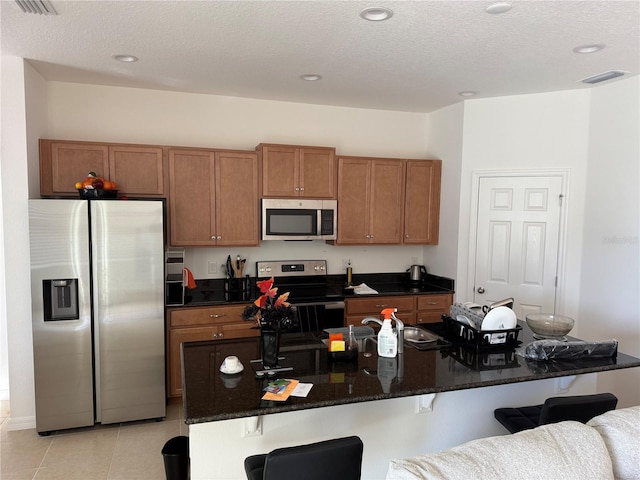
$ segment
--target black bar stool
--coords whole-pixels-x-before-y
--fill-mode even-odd
[[[535,428],[540,425],[570,420],[586,423],[592,418],[615,408],[617,404],[617,397],[609,392],[600,394],[560,397],[552,397],[546,400],[543,405],[530,406],[513,408],[499,408],[494,411],[495,418],[511,433],[516,433],[523,430]]]
[[[352,480],[360,480],[363,449],[363,444],[360,438],[356,436],[329,440],[311,444],[277,449],[269,453],[247,457],[244,462],[245,470],[248,480],[299,480],[303,478],[307,480],[325,480],[329,479]]]

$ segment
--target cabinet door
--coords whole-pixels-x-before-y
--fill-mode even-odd
[[[179,396],[182,394],[181,371],[181,362],[180,347],[183,342],[211,340],[218,338],[219,327],[211,326],[207,327],[187,328],[178,328],[170,329],[169,334],[168,374],[169,396]]]
[[[299,172],[299,181],[300,195],[309,198],[321,198],[332,199],[336,198],[336,177],[337,175],[335,157],[335,149],[329,148],[316,149],[306,148],[301,148],[299,156],[300,163]]]
[[[403,160],[376,160],[372,161],[371,201],[369,205],[370,225],[369,231],[370,237],[370,243],[379,244],[401,244],[402,209],[404,180]]]
[[[111,145],[109,149],[109,162],[110,180],[116,182],[120,194],[164,196],[163,155],[162,147],[146,147]]]
[[[213,229],[213,220],[215,203],[214,198],[214,155],[212,151],[169,150],[169,179],[170,233],[171,245],[178,246],[210,246],[215,245]]]
[[[294,147],[271,145],[260,146],[263,173],[262,177],[263,197],[297,197],[299,194],[299,186],[298,182],[299,174],[299,150]]]
[[[367,244],[369,224],[370,166],[369,160],[358,158],[338,158],[338,217],[337,244]]]
[[[74,183],[84,180],[90,171],[105,178],[109,178],[108,157],[108,149],[106,145],[83,143],[53,142],[48,140],[40,140],[40,163],[41,195],[79,196]]]
[[[441,177],[441,160],[407,160],[406,165],[406,181],[404,211],[404,227],[403,244],[427,244],[434,245],[438,244],[439,234],[440,193]]]
[[[259,202],[258,167],[257,154],[218,151],[215,155],[215,192],[216,196],[215,211],[215,233],[217,245],[254,246],[259,246],[259,227],[260,223]]]
[[[453,303],[453,294],[438,294],[434,295],[417,295],[417,308],[416,323],[432,323],[441,322],[441,314],[449,314],[450,307]]]

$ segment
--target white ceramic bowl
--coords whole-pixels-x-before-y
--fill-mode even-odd
[[[517,324],[517,318],[515,313],[511,308],[504,306],[500,306],[489,311],[485,316],[482,322],[481,330],[505,330],[515,328]]]
[[[542,339],[555,339],[562,338],[571,331],[575,323],[573,319],[569,317],[561,315],[542,313],[534,313],[526,315],[526,323],[533,332],[535,338]]]

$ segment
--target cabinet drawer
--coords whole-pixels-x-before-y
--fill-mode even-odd
[[[254,327],[256,323],[249,321],[245,321],[241,325],[240,323],[226,324],[222,325],[218,328],[222,331],[221,332],[218,337],[229,339],[243,338],[256,337],[260,335],[260,330]]]
[[[448,313],[449,309],[453,302],[453,298],[452,294],[440,294],[436,295],[423,295],[417,296],[417,311],[435,311],[443,313]]]
[[[194,307],[170,310],[170,327],[191,326],[217,324],[223,323],[244,322],[241,317],[243,311],[246,305],[236,305],[209,307]]]
[[[400,314],[410,312],[415,310],[414,303],[414,296],[392,296],[382,297],[376,297],[357,299],[348,299],[345,301],[346,305],[346,315],[361,314],[378,316],[382,309],[395,307]]]

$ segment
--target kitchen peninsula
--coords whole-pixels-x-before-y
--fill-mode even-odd
[[[640,359],[619,353],[616,358],[547,363],[529,361],[515,354],[513,349],[478,352],[457,346],[425,351],[407,347],[404,352],[391,362],[379,359],[371,345],[363,344],[357,363],[335,363],[328,361],[325,345],[312,335],[299,335],[297,339],[286,339],[281,353],[292,363],[294,371],[282,376],[314,384],[306,398],[291,398],[281,403],[261,401],[262,390],[268,380],[254,376],[251,360],[259,358],[259,347],[256,339],[216,342],[190,342],[183,345],[184,418],[190,426],[192,479],[243,478],[242,461],[248,455],[267,452],[276,447],[300,444],[346,435],[359,435],[364,441],[363,479],[384,478],[389,459],[443,449],[473,438],[504,433],[493,417],[493,409],[503,406],[523,404],[571,389],[571,394],[591,393],[595,389],[593,373],[640,366]],[[226,355],[237,355],[244,366],[244,372],[234,376],[222,374],[219,368]],[[525,324],[519,338],[526,344],[534,339]],[[225,455],[218,457],[214,452],[223,450]]]

